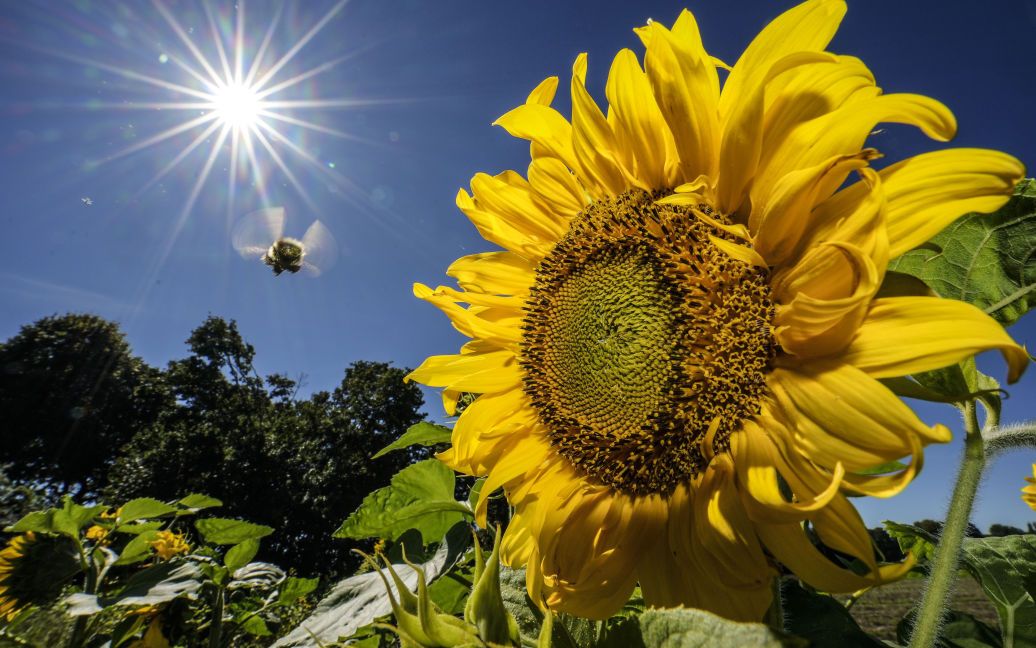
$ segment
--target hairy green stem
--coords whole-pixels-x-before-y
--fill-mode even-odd
[[[931,570],[919,609],[909,648],[930,648],[935,645],[947,606],[947,601],[957,573],[962,543],[966,532],[973,504],[986,462],[986,456],[975,401],[965,403],[964,414],[966,431],[964,455],[945,522],[936,548]]]

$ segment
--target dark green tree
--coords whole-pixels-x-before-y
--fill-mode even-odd
[[[997,524],[992,524],[989,529],[989,536],[996,537],[1001,537],[1011,535],[1021,535],[1026,534],[1026,531],[1020,528],[1009,525]]]
[[[7,475],[16,482],[44,486],[53,493],[75,491],[89,497],[101,484],[115,454],[135,433],[152,425],[172,400],[159,372],[133,355],[118,325],[91,314],[70,314],[44,318],[22,328],[19,333],[0,345],[0,452],[0,463],[8,464]]]
[[[211,316],[189,337],[190,356],[170,363],[165,377],[177,400],[153,426],[141,432],[128,444],[111,471],[107,499],[116,502],[143,495],[166,499],[198,491],[224,500],[224,512],[274,527],[278,531],[265,542],[262,557],[305,573],[335,574],[354,565],[348,544],[330,539],[333,531],[370,491],[385,484],[408,459],[404,452],[371,461],[370,456],[420,420],[421,392],[416,386],[402,382],[406,372],[384,363],[358,361],[346,369],[342,383],[332,392],[316,392],[309,399],[298,400],[296,382],[280,374],[261,379],[253,367],[255,349],[243,340],[235,324]]]

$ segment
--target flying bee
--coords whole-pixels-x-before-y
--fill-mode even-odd
[[[318,220],[313,222],[305,232],[301,240],[284,236],[285,212],[283,207],[259,210],[246,215],[235,225],[232,235],[232,244],[236,251],[247,260],[258,259],[271,268],[276,276],[286,271],[293,274],[302,270],[313,276],[317,276],[331,267],[337,259],[337,245],[329,230]]]

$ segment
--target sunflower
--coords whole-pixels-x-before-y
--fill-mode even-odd
[[[13,537],[0,553],[0,618],[10,621],[29,605],[45,605],[56,601],[65,585],[70,578],[81,571],[71,540],[60,536],[40,535],[30,532]]]
[[[945,106],[923,95],[883,94],[861,60],[824,51],[847,8],[842,0],[810,0],[782,14],[757,36],[732,68],[706,53],[693,14],[683,11],[670,29],[655,21],[635,30],[647,50],[642,63],[632,50],[621,50],[611,65],[605,90],[609,105],[603,112],[586,89],[587,56],[576,57],[571,78],[571,120],[551,107],[559,79],[551,76],[495,124],[532,145],[528,173],[476,174],[456,203],[486,239],[504,249],[459,258],[447,271],[460,287],[414,285],[416,296],[439,307],[469,340],[456,355],[431,356],[409,377],[442,389],[448,413],[463,392],[480,394],[459,416],[443,461],[460,472],[487,477],[475,515],[484,524],[488,495],[502,486],[515,512],[502,543],[505,564],[526,567],[529,594],[554,609],[600,619],[619,609],[638,583],[650,606],[695,605],[735,619],[759,620],[769,605],[777,561],[817,589],[851,592],[898,576],[904,565],[878,565],[866,528],[847,495],[892,496],[921,470],[924,445],[951,439],[947,427],[926,425],[879,380],[940,368],[987,349],[1002,350],[1013,382],[1027,365],[1027,355],[994,320],[967,303],[926,296],[886,296],[881,289],[889,260],[922,243],[966,211],[990,212],[1003,205],[1025,170],[1017,160],[1000,152],[976,149],[941,149],[875,170],[869,166],[881,153],[863,145],[878,122],[910,123],[940,142],[955,135],[955,119]],[[909,456],[907,467],[875,476],[870,468]],[[811,537],[847,558],[844,565],[825,558]]]
[[[190,551],[190,545],[186,542],[186,537],[184,533],[177,533],[167,530],[158,532],[153,540],[149,543],[161,560],[169,560],[174,557],[186,553]]]
[[[1025,478],[1029,485],[1024,487],[1021,489],[1023,501],[1030,506],[1033,510],[1036,510],[1036,464],[1033,464],[1033,477],[1027,477]]]

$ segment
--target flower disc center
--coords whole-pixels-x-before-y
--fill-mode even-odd
[[[526,305],[521,361],[525,388],[556,450],[587,475],[630,494],[667,493],[699,472],[713,453],[726,449],[728,436],[744,418],[757,414],[775,344],[769,327],[774,313],[765,272],[729,257],[712,244],[709,236],[731,237],[688,208],[656,204],[647,193],[627,193],[612,201],[594,203],[574,221],[570,229],[538,267],[536,281]]]

